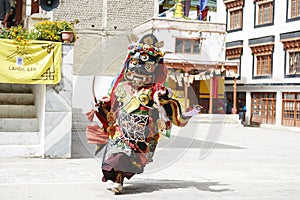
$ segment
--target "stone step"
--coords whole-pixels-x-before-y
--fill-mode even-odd
[[[36,116],[36,110],[34,105],[0,105],[0,118],[35,118]]]
[[[0,132],[35,132],[39,131],[39,123],[37,118],[0,118]]]
[[[0,158],[17,157],[41,157],[42,155],[42,150],[40,145],[0,145]]]
[[[33,93],[0,93],[0,105],[34,105],[34,97]]]
[[[25,84],[14,84],[4,83],[0,83],[0,92],[3,93],[31,93],[32,91],[33,85]]]
[[[0,132],[0,145],[30,145],[39,144],[40,140],[39,132]]]

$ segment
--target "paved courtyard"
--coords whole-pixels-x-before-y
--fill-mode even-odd
[[[126,200],[155,199],[194,199],[217,200],[221,199],[248,200],[259,200],[263,199],[274,200],[280,199],[285,200],[296,200],[300,198],[300,132],[285,131],[263,128],[252,128],[235,125],[215,124],[202,124],[195,121],[183,129],[174,128],[170,139],[163,137],[154,157],[154,162],[148,165],[144,173],[135,176],[125,184],[125,194],[116,196],[106,189],[106,184],[101,181],[101,155],[94,157],[93,152],[94,146],[85,143],[84,132],[74,130],[73,137],[73,159],[25,159],[17,158],[0,160],[0,195],[2,200],[17,200],[21,199],[40,200],[52,200],[69,199],[75,200],[122,199]]]

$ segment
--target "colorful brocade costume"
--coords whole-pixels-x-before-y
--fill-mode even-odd
[[[105,97],[101,100],[96,102],[96,109],[86,114],[91,121],[95,114],[103,126],[101,128],[97,125],[88,126],[87,131],[87,139],[89,143],[97,144],[97,153],[104,144],[106,146],[102,165],[103,181],[110,180],[119,184],[119,186],[111,189],[115,193],[121,193],[123,188],[123,181],[125,176],[128,180],[135,174],[143,172],[145,165],[151,162],[159,139],[161,135],[170,136],[170,133],[172,124],[179,126],[185,126],[191,117],[199,113],[199,107],[195,106],[193,110],[183,114],[179,102],[172,98],[172,91],[162,85],[166,79],[167,71],[162,58],[164,54],[159,50],[158,46],[161,45],[154,36],[150,34],[143,37],[137,45],[129,45],[129,53],[125,62],[122,70],[114,82],[109,96]]]

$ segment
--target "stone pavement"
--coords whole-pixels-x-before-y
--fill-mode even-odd
[[[183,129],[174,128],[170,139],[163,137],[154,157],[154,162],[149,164],[145,170],[145,173],[135,176],[125,184],[125,195],[112,195],[106,188],[106,184],[101,181],[101,155],[94,157],[93,152],[94,146],[85,143],[84,132],[74,130],[73,135],[73,159],[25,159],[17,158],[0,160],[0,200],[58,200],[62,199],[79,200],[84,199],[88,200],[111,199],[137,200],[144,199],[179,199],[195,199],[217,200],[221,199],[240,200],[296,200],[300,198],[300,133],[262,128],[252,128],[235,125],[215,124],[199,124],[196,120]]]

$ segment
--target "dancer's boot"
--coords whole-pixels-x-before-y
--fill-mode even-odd
[[[124,176],[123,178],[122,174],[117,174],[116,180],[113,187],[112,186],[111,191],[115,194],[121,194],[123,191],[123,186]]]

